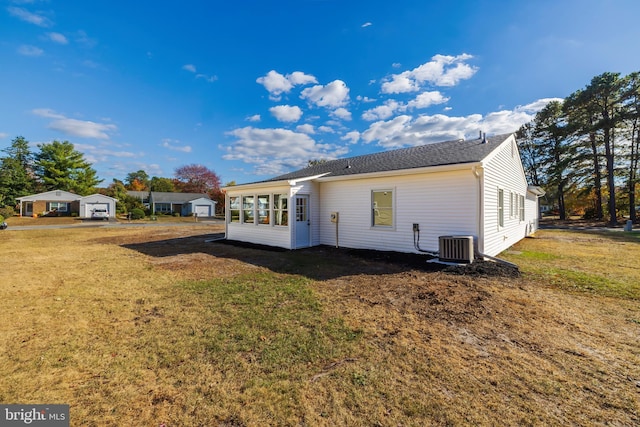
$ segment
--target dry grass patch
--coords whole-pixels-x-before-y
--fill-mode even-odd
[[[520,243],[508,257],[522,266],[523,278],[459,275],[422,269],[354,251],[321,248],[292,252],[205,242],[220,227],[197,225],[170,227],[135,227],[4,232],[0,246],[7,268],[0,271],[0,402],[69,403],[73,425],[166,425],[170,426],[337,425],[636,425],[640,423],[640,310],[637,297],[637,274],[626,255],[637,257],[637,243],[614,236],[548,232]],[[571,275],[573,271],[605,278],[593,287]],[[584,247],[592,244],[610,255],[598,258]],[[564,246],[580,246],[581,250],[569,253]],[[579,245],[572,244],[558,239],[578,239]]]

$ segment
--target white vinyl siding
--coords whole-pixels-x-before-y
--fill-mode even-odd
[[[478,230],[478,220],[476,215],[478,204],[478,186],[477,181],[470,168],[465,170],[340,181],[323,182],[320,186],[322,201],[320,208],[320,244],[336,246],[336,225],[331,222],[331,212],[339,212],[338,232],[339,246],[354,248],[366,248],[404,252],[417,252],[413,244],[413,223],[420,224],[420,240],[422,249],[438,251],[438,237],[442,235],[461,234],[477,236]],[[393,232],[387,227],[372,227],[369,218],[371,214],[372,191],[386,188],[394,190],[395,214]]]
[[[291,237],[288,222],[290,199],[290,187],[276,187],[267,189],[251,190],[227,190],[228,198],[228,206],[227,239],[286,248],[291,250]],[[252,220],[246,222],[240,217],[245,215],[245,210],[250,211],[249,216],[255,218],[260,217],[255,212],[261,210],[253,207],[252,202],[266,195],[270,198],[270,226],[263,224],[258,224]]]
[[[484,165],[484,189],[485,235],[479,245],[480,251],[491,256],[495,256],[511,246],[526,235],[528,223],[520,221],[520,216],[522,201],[521,195],[527,193],[527,184],[524,172],[517,151],[517,146],[513,143],[513,139],[509,138],[489,156]],[[507,214],[503,210],[502,225],[500,219],[499,196],[499,190],[503,190],[503,194],[513,193],[513,216]],[[511,213],[511,207],[508,212]]]

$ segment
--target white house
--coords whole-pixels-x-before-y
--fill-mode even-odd
[[[527,184],[515,137],[509,134],[485,138],[450,141],[325,162],[264,181],[226,187],[226,233],[227,239],[294,249],[318,245],[415,253],[422,251],[438,252],[440,248],[440,236],[468,236],[478,253],[493,257],[536,230],[538,225],[538,197],[543,194],[542,190]]]
[[[196,215],[199,217],[211,217],[215,216],[215,207],[217,202],[210,199],[207,194],[197,193],[163,192],[151,191],[128,191],[127,194],[140,199],[144,205],[150,209],[152,213],[158,213],[167,214],[180,213],[181,216]]]

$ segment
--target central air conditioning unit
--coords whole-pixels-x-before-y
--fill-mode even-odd
[[[474,241],[473,236],[439,236],[439,260],[444,262],[467,263],[472,263],[474,258]]]

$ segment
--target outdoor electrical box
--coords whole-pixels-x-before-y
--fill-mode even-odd
[[[337,212],[332,212],[330,216],[331,222],[334,223],[338,223],[339,221],[339,213]]]

